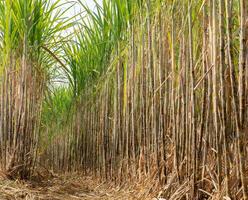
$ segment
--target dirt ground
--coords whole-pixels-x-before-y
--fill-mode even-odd
[[[126,186],[118,187],[114,187],[109,184],[104,183],[100,184],[98,181],[94,181],[91,177],[87,177],[79,175],[65,175],[63,176],[55,176],[51,178],[33,180],[28,182],[26,181],[13,181],[1,178],[0,183],[0,200],[80,200],[99,200],[97,199],[106,200],[118,200],[149,199],[153,198],[145,198],[140,195],[139,191],[130,189]]]

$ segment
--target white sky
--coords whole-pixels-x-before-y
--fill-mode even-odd
[[[80,1],[85,4],[87,4],[90,9],[93,10],[96,6],[94,0],[59,0],[59,5],[63,4],[65,4],[61,7],[58,8],[63,10],[68,8],[71,7],[70,9],[66,11],[66,13],[62,16],[70,18],[80,13],[82,13],[83,9],[83,6],[78,3]],[[63,34],[66,35],[69,33],[70,33],[74,30],[71,28],[70,28],[65,31],[63,31]],[[96,0],[96,2],[100,4],[103,1],[101,0]],[[74,19],[80,19],[80,16],[79,16]],[[56,0],[52,0],[52,2],[58,1]],[[75,6],[72,6],[73,5]]]
[[[78,4],[75,5],[65,14],[69,17],[74,16],[72,15],[78,14],[81,10],[82,12],[82,6]],[[83,3],[86,3],[89,7],[90,9],[94,10],[95,6],[95,4],[93,0],[74,0],[75,2],[80,1]],[[60,0],[61,4],[68,2],[71,2],[71,0]],[[65,8],[70,6],[71,4],[69,3],[63,6],[65,7]],[[98,4],[99,3],[103,0],[97,0]]]

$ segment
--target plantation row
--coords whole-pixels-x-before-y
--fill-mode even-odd
[[[18,0],[14,2],[6,1],[1,3],[1,47],[2,61],[1,110],[0,115],[1,169],[10,177],[28,178],[40,166],[45,166],[55,171],[78,171],[98,177],[103,181],[112,181],[118,184],[128,182],[149,180],[157,185],[150,190],[163,190],[162,196],[169,199],[248,199],[247,126],[248,120],[248,50],[248,12],[246,0],[171,1],[151,0],[124,1],[120,0],[105,0],[92,11],[82,3],[78,3],[85,11],[78,21],[63,18],[63,12],[59,11],[59,1],[53,5],[44,0]],[[73,27],[73,33],[65,36],[60,32]]]

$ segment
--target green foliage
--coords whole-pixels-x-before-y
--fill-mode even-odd
[[[135,2],[133,1],[107,0],[103,0],[102,5],[101,5],[95,1],[96,7],[94,12],[86,5],[79,1],[79,3],[86,12],[86,16],[82,16],[75,29],[75,37],[72,42],[65,45],[64,50],[65,54],[64,58],[67,68],[64,73],[66,73],[71,87],[75,96],[79,96],[85,88],[94,85],[99,77],[106,72],[111,65],[113,52],[117,50],[117,46],[121,41],[125,41],[124,45],[127,45],[127,38],[128,29],[132,20],[134,11],[140,5],[140,1]]]
[[[42,128],[43,130],[49,127],[51,135],[58,133],[58,131],[67,126],[71,116],[71,112],[70,112],[72,104],[72,95],[69,90],[65,87],[57,87],[59,88],[55,88],[53,92],[49,94],[43,104],[42,121]]]
[[[55,65],[50,56],[41,46],[45,46],[50,49],[54,49],[58,44],[59,36],[58,38],[59,33],[72,26],[71,19],[64,19],[63,14],[68,10],[62,11],[60,8],[59,0],[53,2],[49,0],[18,0],[14,1],[10,0],[0,1],[0,33],[1,31],[0,40],[0,54],[3,59],[1,61],[1,68],[3,68],[8,61],[10,56],[20,57],[24,56],[34,63],[39,63],[39,68],[43,67],[47,68]]]

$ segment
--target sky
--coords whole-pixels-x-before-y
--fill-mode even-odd
[[[65,14],[69,17],[74,16],[74,15],[80,13],[78,12],[82,11],[82,6],[78,5],[75,5]],[[80,0],[81,2],[86,3],[89,7],[90,9],[94,10],[95,6],[95,4],[93,0]],[[70,0],[60,0],[61,4],[65,3],[69,1],[72,1]],[[64,5],[65,8],[70,6],[72,4],[67,3],[69,4]],[[97,0],[98,3],[102,2],[100,1],[102,0]]]
[[[83,3],[87,4],[90,9],[93,10],[96,6],[94,0],[59,0],[59,5],[63,5],[64,6],[58,8],[64,10],[70,8],[68,7],[72,7],[64,13],[63,17],[70,18],[78,14],[78,13],[82,13],[83,9],[83,7],[78,3],[75,2],[81,1]],[[61,34],[66,35],[72,32],[73,30],[74,29],[70,28],[68,29]],[[103,1],[101,0],[96,0],[96,2],[100,4]],[[80,16],[77,17],[73,19],[80,19]],[[56,0],[52,0],[52,2],[58,1]]]

